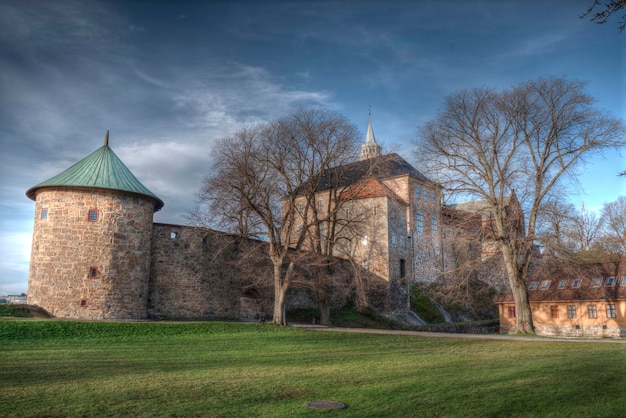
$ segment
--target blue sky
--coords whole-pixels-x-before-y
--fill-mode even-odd
[[[365,133],[370,104],[375,137],[385,148],[395,150],[410,161],[417,126],[433,118],[446,96],[460,89],[485,86],[506,88],[523,81],[553,75],[588,81],[588,92],[597,99],[597,105],[619,117],[626,118],[626,33],[619,33],[616,20],[600,26],[578,17],[592,0],[512,1],[204,1],[4,1],[0,2],[0,179],[0,294],[25,293],[35,204],[25,196],[25,190],[65,169],[102,145],[106,129],[110,131],[110,146],[142,182],[165,202],[165,208],[155,215],[155,222],[184,223],[183,215],[192,203],[209,166],[211,146],[215,140],[249,124],[270,120],[300,108],[324,106],[344,114]],[[570,200],[578,206],[584,198],[586,210],[594,210],[626,193],[626,180],[615,175],[626,167],[624,158],[614,153],[592,160],[581,174],[580,189],[572,189]]]

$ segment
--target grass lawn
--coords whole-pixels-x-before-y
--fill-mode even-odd
[[[57,416],[124,416],[291,417],[306,416],[393,417],[456,416],[468,417],[533,416],[575,417],[626,417],[626,354],[624,344],[479,340],[323,332],[250,323],[115,323],[42,320],[0,320],[0,417]],[[330,412],[309,409],[304,404],[314,400],[332,400],[346,403],[348,409]]]

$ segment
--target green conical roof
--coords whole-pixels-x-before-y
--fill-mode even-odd
[[[36,190],[47,187],[90,188],[104,189],[128,192],[144,196],[155,200],[155,211],[161,210],[165,203],[143,185],[124,164],[108,145],[108,130],[107,132],[104,145],[100,148],[61,173],[29,189],[26,194],[30,199],[36,200]]]

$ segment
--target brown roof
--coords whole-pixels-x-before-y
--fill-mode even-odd
[[[350,186],[342,192],[340,197],[341,199],[352,200],[382,197],[388,197],[401,203],[408,206],[408,203],[387,186],[383,184],[380,180],[372,177],[366,179],[359,183]]]
[[[581,268],[576,276],[562,272],[549,272],[545,269],[537,269],[528,281],[527,288],[530,302],[584,301],[601,300],[626,300],[626,271],[615,275],[615,269],[605,265],[589,265]],[[506,294],[498,303],[513,302],[512,294]],[[608,282],[612,277],[612,283]]]

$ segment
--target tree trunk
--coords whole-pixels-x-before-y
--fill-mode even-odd
[[[330,316],[330,311],[331,309],[330,304],[327,300],[323,300],[319,302],[320,316],[320,324],[322,325],[329,326],[331,325]]]
[[[273,317],[272,323],[278,325],[287,325],[286,316],[286,294],[288,287],[287,283],[282,283],[282,261],[279,263],[274,262],[274,296],[275,294]]]
[[[532,314],[530,308],[526,286],[522,281],[521,285],[518,280],[515,284],[511,283],[512,292],[515,303],[516,319],[516,326],[513,333],[530,333],[534,335],[535,331],[532,319]]]
[[[515,333],[527,333],[534,334],[535,332],[526,285],[523,275],[518,268],[516,261],[517,258],[513,256],[510,248],[503,243],[501,243],[500,247],[502,254],[513,297],[515,303],[516,317],[516,325],[513,331]]]

